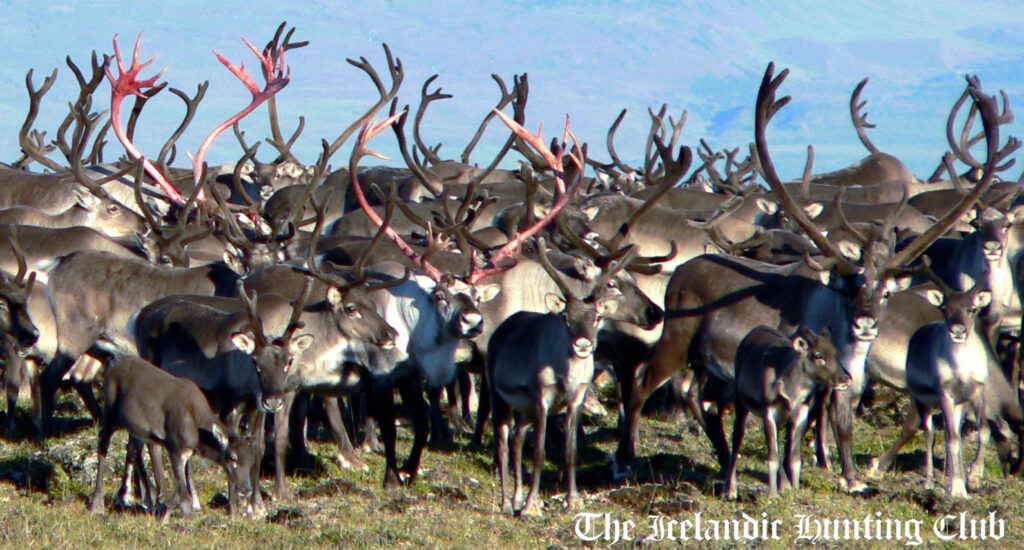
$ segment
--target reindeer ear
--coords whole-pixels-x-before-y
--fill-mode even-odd
[[[481,303],[488,302],[494,299],[501,291],[501,285],[494,283],[492,284],[485,284],[477,285],[476,288],[479,294],[479,299]]]
[[[974,297],[974,307],[978,308],[982,308],[988,306],[991,302],[992,294],[990,290],[982,290],[977,293]]]
[[[600,210],[600,207],[596,206],[590,206],[582,209],[582,211],[589,221],[593,221],[596,217]]]
[[[804,211],[810,219],[814,219],[821,215],[824,210],[824,206],[822,203],[815,202],[807,204],[803,207]]]
[[[218,452],[224,452],[228,447],[230,443],[230,437],[224,427],[219,422],[215,422],[208,428],[199,428],[199,434],[201,439],[205,444],[218,450]]]
[[[858,244],[848,240],[844,239],[839,241],[838,246],[840,252],[845,258],[853,262],[859,261],[861,258],[861,248]]]
[[[924,291],[924,296],[928,301],[928,302],[937,307],[939,307],[943,304],[944,300],[944,296],[940,290],[931,288],[929,288]]]
[[[545,296],[545,303],[549,312],[554,313],[560,313],[566,308],[566,302],[564,298],[557,294],[551,293],[547,293]]]
[[[898,291],[902,291],[908,289],[911,285],[913,279],[913,275],[905,274],[897,277],[893,279],[894,288],[892,290]]]
[[[222,254],[222,258],[225,264],[235,273],[241,275],[246,271],[239,256],[228,249]],[[229,242],[228,246],[231,246]]]
[[[337,305],[342,302],[342,296],[340,291],[336,287],[332,286],[328,286],[326,297],[329,304],[333,307]]]
[[[306,333],[292,338],[288,346],[288,350],[292,355],[296,355],[306,350],[312,343],[314,339],[314,335]]]
[[[799,335],[794,336],[792,340],[793,349],[794,349],[802,355],[806,355],[809,350],[809,345],[807,341],[803,336],[798,334]]]
[[[235,347],[247,354],[251,355],[255,350],[256,345],[254,340],[247,332],[236,332],[231,335],[231,340]]]
[[[767,199],[763,197],[758,197],[755,202],[758,209],[762,212],[768,215],[774,215],[778,210],[778,204],[773,201]]]
[[[100,198],[90,192],[80,188],[76,187],[73,192],[77,203],[87,211],[92,212],[96,210],[100,207],[102,202]]]

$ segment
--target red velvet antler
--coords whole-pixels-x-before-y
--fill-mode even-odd
[[[185,200],[182,196],[156,167],[147,159],[141,153],[128,137],[121,122],[120,113],[121,102],[130,94],[144,98],[155,91],[160,89],[167,84],[156,85],[156,81],[160,78],[166,69],[161,69],[153,78],[142,80],[137,79],[139,72],[154,61],[155,57],[143,63],[139,64],[139,56],[142,34],[140,33],[135,44],[130,68],[125,67],[115,33],[113,43],[119,75],[115,78],[109,67],[109,57],[105,61],[104,71],[112,86],[111,103],[111,121],[115,134],[132,158],[141,162],[148,173],[174,202],[181,205],[185,204]]]
[[[200,185],[203,173],[203,166],[205,157],[210,147],[219,135],[249,114],[265,101],[276,94],[289,83],[290,69],[285,66],[284,58],[285,48],[279,48],[275,53],[268,50],[261,52],[250,42],[242,37],[243,41],[257,57],[261,63],[266,80],[265,87],[261,90],[243,64],[236,66],[216,51],[213,52],[221,63],[231,71],[251,93],[252,99],[251,103],[243,109],[214,128],[201,144],[196,154],[192,157],[193,167],[193,177],[196,185]],[[198,199],[204,198],[201,190]]]

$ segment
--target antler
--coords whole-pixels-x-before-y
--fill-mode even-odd
[[[121,105],[125,97],[132,95],[139,97],[147,97],[167,84],[155,83],[167,69],[162,69],[152,78],[141,80],[137,79],[140,71],[150,65],[156,58],[152,58],[144,63],[139,64],[139,53],[141,45],[142,33],[140,33],[134,46],[131,68],[125,67],[115,33],[113,40],[114,51],[119,73],[116,79],[109,67],[110,58],[105,56],[104,69],[112,88],[111,99],[111,120],[115,134],[131,158],[142,163],[145,170],[175,204],[183,205],[186,201],[155,165],[143,156],[124,129],[120,117]]]
[[[772,116],[791,100],[790,95],[775,101],[775,92],[789,73],[788,69],[782,70],[777,77],[773,77],[775,68],[774,63],[769,63],[758,92],[755,113],[755,144],[763,175],[771,188],[778,196],[781,204],[819,249],[828,257],[836,260],[836,269],[842,274],[852,274],[858,272],[859,268],[844,257],[837,247],[827,239],[819,228],[807,216],[788,192],[779,178],[768,150],[766,138],[766,127]]]
[[[960,203],[930,228],[915,239],[887,262],[887,267],[892,267],[906,265],[926,250],[928,246],[948,230],[986,192],[993,182],[996,171],[1006,170],[1016,162],[1013,158],[1002,165],[998,164],[1008,157],[1021,146],[1021,142],[1015,137],[1008,138],[1006,145],[1000,150],[999,126],[1012,119],[1012,115],[1004,93],[1003,111],[1000,115],[996,96],[988,96],[982,93],[980,80],[975,77],[967,76],[968,86],[967,90],[980,113],[987,142],[987,156],[982,175],[981,180],[969,194],[962,199]]]
[[[249,105],[214,128],[201,144],[197,152],[193,157],[193,177],[195,185],[200,185],[203,177],[205,156],[213,142],[225,131],[284,88],[290,81],[290,68],[286,67],[284,59],[286,44],[274,51],[268,50],[260,51],[247,39],[241,38],[248,48],[256,55],[260,62],[265,81],[264,88],[260,88],[243,64],[236,66],[214,49],[215,56],[228,70],[234,74],[251,93],[252,99]],[[202,191],[198,199],[203,200]]]
[[[861,109],[866,105],[866,101],[859,101],[860,95],[862,91],[869,79],[865,78],[859,82],[851,96],[850,105],[850,112],[853,124],[862,143],[872,154],[876,154],[880,152],[878,148],[873,144],[867,135],[865,129],[870,128],[875,128],[877,125],[867,122],[868,113],[860,113]]]
[[[560,197],[544,217],[510,240],[489,257],[485,268],[476,271],[474,264],[469,277],[470,283],[474,283],[484,277],[505,271],[511,267],[497,265],[503,260],[512,256],[519,248],[524,241],[534,235],[551,222],[566,205],[582,183],[582,176],[585,165],[585,146],[581,148],[570,129],[570,121],[567,115],[563,135],[562,146],[553,141],[551,148],[545,145],[542,136],[542,125],[535,136],[503,112],[495,110],[496,115],[524,142],[530,145],[554,171],[556,187]],[[575,181],[567,191],[564,183],[563,150],[570,138],[575,152],[568,155],[577,170]]]

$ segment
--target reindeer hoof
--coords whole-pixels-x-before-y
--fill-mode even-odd
[[[879,462],[877,458],[871,458],[868,463],[868,466],[864,473],[865,477],[873,479],[880,477],[879,466]]]
[[[538,500],[528,500],[525,506],[519,511],[518,515],[521,517],[542,517],[542,506]]]
[[[90,512],[94,514],[104,514],[106,512],[104,503],[100,500],[92,500],[90,507]]]
[[[843,477],[840,477],[839,482],[839,487],[841,491],[853,494],[860,493],[865,491],[869,488],[865,483],[856,478],[849,480]]]
[[[369,471],[369,466],[359,458],[353,454],[348,454],[340,452],[336,454],[336,460],[339,466],[343,470],[356,470]]]
[[[621,481],[631,476],[632,474],[632,468],[630,464],[619,464],[618,458],[613,454],[610,459],[610,465],[612,472],[613,480],[617,481]]]

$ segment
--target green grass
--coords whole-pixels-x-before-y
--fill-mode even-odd
[[[850,495],[837,492],[837,474],[811,466],[812,450],[806,445],[802,489],[768,497],[764,443],[759,420],[750,419],[740,465],[740,502],[723,501],[714,456],[704,435],[694,433],[693,422],[644,419],[633,477],[613,483],[606,461],[617,441],[613,414],[586,420],[587,437],[578,476],[584,504],[572,513],[561,508],[565,487],[560,458],[551,454],[543,474],[544,518],[513,518],[498,513],[498,479],[490,473],[490,450],[472,450],[461,439],[455,451],[425,451],[420,478],[409,488],[382,489],[383,457],[373,453],[363,453],[371,472],[340,471],[332,460],[334,446],[326,441],[311,441],[311,449],[318,458],[313,472],[288,476],[297,497],[289,502],[268,502],[269,516],[260,520],[228,517],[223,503],[226,484],[220,469],[197,458],[193,466],[204,509],[187,519],[173,512],[163,519],[113,509],[103,516],[90,515],[87,504],[94,483],[96,427],[78,422],[70,433],[48,441],[43,449],[30,438],[0,442],[0,547],[53,548],[111,547],[144,548],[529,548],[607,546],[607,542],[586,544],[574,535],[575,512],[607,513],[616,520],[636,522],[634,541],[615,544],[620,548],[638,545],[647,534],[650,514],[676,520],[692,520],[698,512],[705,521],[739,519],[742,515],[781,520],[779,540],[758,541],[760,548],[812,547],[810,540],[796,538],[796,514],[836,519],[873,517],[920,521],[924,544],[939,545],[931,526],[940,517],[964,512],[968,518],[985,519],[991,511],[1006,522],[1006,538],[981,545],[991,547],[1021,547],[1024,542],[1024,482],[1001,477],[994,450],[988,450],[986,480],[967,502],[950,502],[943,497],[940,467],[935,491],[923,488],[923,437],[913,440],[899,457],[895,470],[872,482],[868,494]],[[855,453],[860,466],[894,440],[899,429],[891,412],[875,410],[855,422]],[[109,456],[105,487],[109,504],[119,482],[125,435],[116,436]],[[813,547],[905,547],[904,541],[818,541]],[[400,428],[400,455],[406,454],[412,434]],[[699,546],[736,547],[730,542],[689,541]],[[941,467],[944,451],[941,432],[937,438],[936,459]],[[666,541],[643,544],[657,548],[677,547],[683,543]],[[968,438],[964,457],[974,458],[973,438]],[[263,476],[263,491],[272,489],[272,475]],[[964,547],[978,545],[972,541],[956,541]]]

